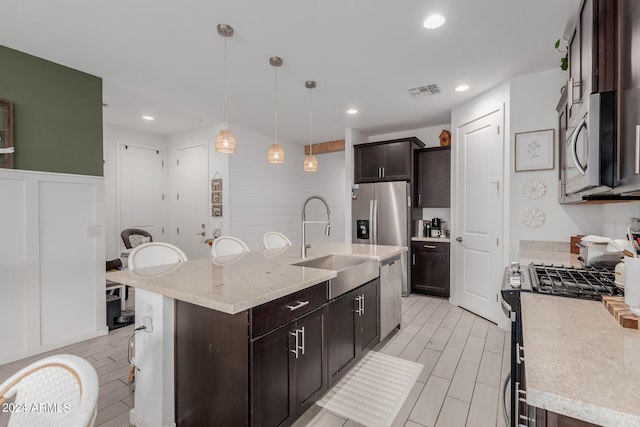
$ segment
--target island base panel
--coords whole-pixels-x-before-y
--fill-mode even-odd
[[[248,363],[248,312],[243,312],[233,315],[223,313],[177,300],[175,310],[175,393],[176,427],[225,425],[232,426],[249,426]]]

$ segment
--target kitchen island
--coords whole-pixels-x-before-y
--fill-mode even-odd
[[[235,425],[261,425],[257,420],[266,420],[262,425],[270,425],[271,420],[291,422],[328,388],[333,374],[340,375],[380,339],[379,316],[380,285],[377,269],[374,277],[363,277],[368,283],[335,299],[330,299],[328,281],[338,276],[336,271],[292,265],[302,261],[298,246],[214,258],[198,259],[179,264],[110,273],[108,279],[136,287],[136,326],[152,325],[151,331],[140,331],[136,336],[136,365],[140,368],[136,380],[136,406],[131,412],[131,422],[139,426],[170,426],[174,421],[179,425],[207,425],[213,422]],[[307,253],[307,260],[337,254],[368,258],[380,263],[402,255],[408,248],[402,247],[324,243],[313,243]],[[268,400],[285,392],[290,398],[277,402]],[[327,354],[327,347],[340,348],[333,358]],[[352,348],[344,347],[347,337]]]
[[[603,426],[640,426],[640,331],[621,327],[608,312],[600,302],[536,294],[522,293],[522,314],[527,404],[560,415]],[[537,425],[546,425],[538,420]]]

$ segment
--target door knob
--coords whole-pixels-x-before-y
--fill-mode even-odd
[[[206,235],[204,231],[200,233],[196,233],[196,235],[200,236],[204,236]]]
[[[462,242],[463,238],[462,240],[462,237],[456,237],[456,241],[458,242]]]

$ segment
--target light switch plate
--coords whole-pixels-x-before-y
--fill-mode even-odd
[[[87,226],[86,233],[86,237],[89,238],[97,238],[101,237],[101,226],[99,225],[94,225],[92,226]]]

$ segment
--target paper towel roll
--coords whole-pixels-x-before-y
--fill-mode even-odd
[[[624,269],[625,273],[625,303],[631,307],[636,307],[640,306],[640,258],[623,257],[625,265]]]

